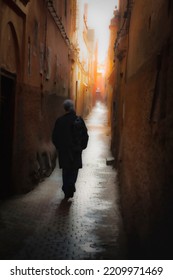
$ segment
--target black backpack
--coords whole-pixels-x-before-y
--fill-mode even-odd
[[[88,140],[88,136],[87,129],[83,120],[80,116],[77,116],[74,121],[73,124],[72,128],[73,140],[73,149],[76,151],[81,151],[87,147]]]

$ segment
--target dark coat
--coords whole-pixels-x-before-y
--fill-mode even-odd
[[[61,168],[68,169],[75,169],[82,168],[82,150],[80,151],[76,150],[74,144],[73,138],[74,138],[72,131],[74,121],[77,117],[75,111],[67,113],[58,119],[57,119],[54,127],[52,137],[52,141],[54,144],[58,152],[59,163],[59,167]],[[87,141],[88,139],[88,135],[86,126],[83,120],[84,132],[84,136]]]

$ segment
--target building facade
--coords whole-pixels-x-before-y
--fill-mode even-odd
[[[115,65],[114,45],[118,30],[120,21],[119,11],[118,10],[115,6],[114,15],[110,22],[109,29],[110,33],[109,44],[106,62],[106,68],[105,87],[105,92],[107,96],[107,105],[109,110],[108,111],[108,121],[109,125],[111,125],[113,131],[114,122],[111,121],[115,118],[113,118],[113,112],[115,105],[113,92],[116,85],[116,80],[115,78],[117,74],[116,73],[117,69]]]
[[[86,5],[84,0],[78,0],[78,29],[77,33],[79,52],[78,68],[77,87],[77,100],[76,105],[78,114],[82,114],[86,115],[90,112],[93,102],[93,96],[94,82],[95,82],[94,78],[95,56],[95,44],[96,46],[95,38],[95,34],[94,29],[91,29],[88,25],[88,12],[89,8],[87,3]]]
[[[171,1],[157,1],[141,0],[136,1],[122,0],[119,3],[119,8],[120,18],[118,35],[115,44],[115,62],[117,71],[114,94],[115,102],[115,125],[113,133],[113,149],[118,169],[123,213],[126,231],[131,249],[135,255],[135,249],[138,256],[148,254],[150,257],[153,252],[153,257],[168,256],[171,244],[172,226],[172,191],[173,173],[172,168],[173,156],[173,140],[172,135],[173,115],[172,110],[173,82],[172,78],[173,64],[173,32],[172,28],[173,20],[173,6]]]
[[[25,192],[33,188],[34,183],[38,182],[43,177],[49,175],[55,164],[55,152],[54,147],[51,142],[51,135],[55,120],[62,112],[62,103],[65,98],[73,96],[74,81],[72,72],[74,63],[76,62],[77,51],[75,47],[76,39],[76,0],[67,1],[53,0],[24,1],[24,0],[10,1],[0,0],[0,94],[1,116],[1,141],[0,145],[1,153],[1,190],[0,192],[2,196],[12,193]]]

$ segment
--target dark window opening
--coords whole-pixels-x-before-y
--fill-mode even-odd
[[[66,18],[67,15],[67,0],[64,0],[64,14]]]
[[[170,13],[172,6],[172,0],[169,0],[168,3],[168,15],[169,17]]]
[[[169,54],[168,56],[169,50],[169,42],[163,49],[163,50],[159,56],[158,54],[157,65],[157,73],[156,77],[155,86],[153,94],[153,99],[151,109],[150,117],[150,121],[154,122],[155,123],[165,119],[166,115],[166,110],[167,90],[167,73],[169,61]]]
[[[151,25],[151,17],[150,15],[148,22],[148,28],[150,31]]]

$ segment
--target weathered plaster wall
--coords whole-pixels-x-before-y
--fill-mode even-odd
[[[117,127],[119,143],[116,156],[118,165],[122,204],[125,225],[129,240],[130,253],[132,257],[136,256],[140,257],[163,258],[171,256],[172,240],[171,241],[172,211],[172,167],[173,141],[171,129],[173,117],[171,109],[172,105],[172,93],[173,83],[171,80],[173,63],[172,52],[172,26],[173,18],[171,12],[173,7],[171,6],[170,1],[157,0],[157,6],[155,1],[145,1],[139,0],[134,3],[131,15],[130,28],[126,38],[128,38],[126,46],[127,50],[125,58],[119,62],[119,67],[123,73],[122,77],[119,81],[115,98],[118,104],[117,107]]]
[[[16,154],[21,155],[21,166],[24,156],[25,162],[22,173],[25,179],[26,177],[28,181],[27,185],[24,178],[23,186],[27,189],[32,187],[33,180],[39,181],[40,177],[44,177],[44,173],[52,169],[54,164],[55,156],[55,149],[51,142],[51,136],[53,127],[56,117],[62,113],[61,107],[64,98],[68,97],[68,72],[69,68],[68,53],[68,48],[57,27],[52,17],[44,4],[39,1],[33,1],[30,7],[27,15],[26,32],[26,38],[27,46],[25,50],[25,75],[24,84],[19,87],[20,94],[17,103],[23,103],[24,110],[21,112],[20,105],[18,113],[18,127],[17,132],[19,132],[22,127],[24,139],[22,152]],[[21,140],[21,135],[18,134],[16,144]],[[19,180],[17,180],[17,186],[19,186]]]
[[[22,9],[16,4],[8,5],[2,0],[0,11],[1,15],[0,42],[1,55],[0,56],[0,67],[16,75],[15,104],[14,129],[13,150],[13,192],[24,192],[33,188],[33,184],[37,182],[43,177],[49,174],[54,166],[55,162],[55,149],[51,141],[51,136],[56,117],[62,114],[62,101],[69,96],[69,70],[71,67],[68,54],[69,50],[66,43],[46,6],[46,1],[39,0],[37,1],[31,1]],[[62,12],[64,26],[70,31],[68,15],[70,17],[70,4],[67,3],[67,15],[65,18],[64,7],[57,12]],[[62,1],[55,1],[60,5]]]
[[[128,77],[134,75],[143,65],[148,60],[160,52],[164,42],[168,38],[170,30],[169,26],[168,9],[168,0],[166,4],[165,1],[156,1],[151,1],[145,0],[147,1],[137,1],[134,6],[132,10],[132,18],[131,16],[129,35],[130,33],[129,39],[128,63],[127,67],[128,73]],[[140,10],[140,15],[138,14]]]

